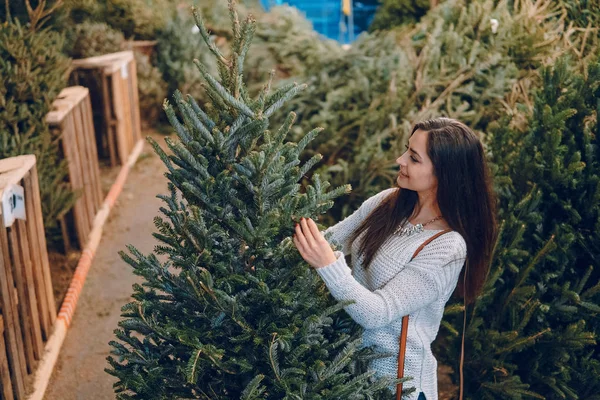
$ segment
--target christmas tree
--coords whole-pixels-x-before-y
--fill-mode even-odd
[[[573,66],[563,58],[553,66],[542,69],[542,84],[535,94],[533,108],[524,130],[510,128],[510,116],[491,125],[488,146],[496,169],[495,178],[500,204],[501,233],[485,290],[477,304],[468,310],[469,320],[466,339],[465,390],[466,399],[511,399],[534,398],[557,399],[595,399],[600,391],[600,364],[596,343],[600,325],[600,274],[598,267],[600,252],[600,170],[597,121],[600,114],[600,58],[589,65],[585,75],[578,74]],[[447,318],[440,332],[446,338],[439,353],[443,362],[457,365],[463,319],[462,313],[452,316],[461,307],[449,305]]]
[[[166,203],[155,222],[158,232],[153,234],[161,243],[147,256],[131,246],[121,256],[145,282],[133,286],[133,301],[122,307],[122,320],[116,330],[107,372],[117,377],[115,390],[119,399],[197,398],[202,399],[357,399],[392,398],[389,388],[399,381],[392,377],[376,378],[367,365],[371,359],[386,356],[361,345],[361,328],[341,310],[346,303],[335,303],[318,276],[301,258],[290,239],[294,224],[300,217],[315,218],[332,206],[333,199],[351,190],[346,184],[326,193],[329,183],[316,176],[303,187],[299,182],[322,157],[318,154],[302,165],[298,156],[321,129],[313,129],[297,143],[284,141],[296,117],[293,111],[273,133],[269,129],[269,118],[305,86],[293,83],[271,93],[269,81],[255,100],[249,97],[243,77],[243,67],[255,27],[252,15],[241,23],[231,0],[229,4],[233,31],[232,53],[226,57],[211,41],[202,19],[194,9],[194,15],[201,34],[218,64],[220,81],[209,74],[203,64],[195,60],[212,107],[201,109],[192,97],[175,92],[175,107],[165,100],[164,109],[180,140],[165,139],[172,154],[166,154],[155,141],[150,141],[168,169],[168,195],[158,195]]]

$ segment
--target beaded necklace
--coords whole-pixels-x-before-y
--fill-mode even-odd
[[[443,216],[439,216],[423,224],[420,223],[412,226],[405,226],[403,229],[402,226],[398,227],[394,232],[394,234],[399,234],[399,236],[405,236],[403,235],[410,236],[416,233],[420,233],[424,231],[424,227],[429,224],[433,222],[443,218]]]

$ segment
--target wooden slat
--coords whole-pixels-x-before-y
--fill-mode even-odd
[[[3,317],[5,328],[6,350],[10,371],[12,386],[14,394],[18,397],[25,396],[25,390],[24,379],[27,374],[24,347],[20,325],[18,320],[19,315],[13,294],[14,292],[14,282],[11,267],[10,254],[6,229],[0,217],[0,305],[2,309]]]
[[[70,156],[70,150],[67,145],[70,141],[70,131],[65,131],[65,124],[69,118],[67,117],[71,114],[65,114],[59,125],[53,124],[50,125],[50,130],[52,131],[52,135],[59,138],[59,159],[65,159],[67,162],[67,174],[70,176],[74,168],[73,162]],[[66,255],[71,249],[70,232],[67,225],[65,217],[65,213],[57,216],[57,219],[61,229],[63,248]],[[57,112],[61,112],[61,116],[63,110],[58,110],[61,107],[57,107]],[[62,105],[64,106],[69,105],[63,100]],[[73,186],[71,181],[70,183],[73,190],[77,190]]]
[[[85,240],[82,243],[82,247],[86,241],[91,229],[91,221],[93,220],[94,212],[94,208],[90,198],[90,191],[91,187],[90,178],[90,163],[87,155],[85,142],[86,140],[85,125],[81,113],[81,109],[79,105],[73,110],[72,115],[76,125],[75,139],[77,148],[80,155],[81,163],[81,176],[83,183],[83,188],[82,199],[85,204],[85,215],[81,216],[81,218],[85,218],[86,230]]]
[[[40,325],[40,317],[38,307],[38,303],[31,259],[32,257],[31,253],[38,250],[31,248],[27,232],[26,221],[22,220],[16,220],[13,226],[16,226],[16,230],[19,242],[19,248],[21,252],[21,258],[24,271],[23,271],[25,279],[24,283],[25,295],[27,299],[27,307],[28,313],[31,318],[31,328],[33,351],[35,360],[40,360],[43,353],[44,344],[43,343]],[[28,173],[24,179],[29,179]]]
[[[94,128],[97,152],[99,158],[107,157],[108,148],[105,142],[108,120],[105,114],[105,103],[103,89],[103,72],[96,70],[74,69],[71,74],[69,81],[75,85],[82,85],[89,89],[90,104],[92,111],[92,117]]]
[[[158,41],[156,40],[129,40],[123,43],[123,48],[129,48],[134,49],[142,47],[152,47],[156,45]]]
[[[133,142],[133,146],[142,138],[141,121],[140,111],[139,104],[139,97],[137,77],[137,66],[135,58],[129,63],[130,73],[130,88],[132,92],[132,97],[133,99],[131,103],[132,109],[132,113],[134,117],[134,127]]]
[[[53,289],[50,271],[49,261],[44,233],[44,229],[41,205],[40,193],[38,179],[38,175],[36,166],[34,166],[30,169],[32,188],[32,193],[29,194],[34,196],[34,212],[32,216],[35,218],[36,231],[38,236],[39,250],[43,265],[43,272],[44,282],[46,289],[46,302],[48,306],[49,314],[51,325],[54,325],[57,315],[57,311],[53,293]]]
[[[30,173],[29,178],[24,180],[23,184],[25,195],[26,220],[27,234],[31,250],[31,258],[33,269],[34,281],[37,295],[36,298],[40,314],[41,330],[44,341],[49,338],[52,325],[49,316],[50,312],[46,298],[46,287],[43,273],[44,263],[42,259],[41,245],[37,231],[39,225],[36,219],[35,206],[32,181]]]
[[[81,233],[77,235],[80,239],[80,246],[83,247],[87,240],[90,231],[91,219],[86,196],[86,187],[88,184],[86,181],[86,172],[87,174],[85,155],[81,150],[81,138],[82,126],[76,112],[70,114],[70,119],[72,123],[72,133],[71,142],[75,156],[78,169],[76,173],[79,181],[79,188],[82,192],[82,194],[77,201],[79,203],[81,210],[75,214],[75,219],[80,228]]]
[[[73,111],[73,110],[85,97],[89,95],[89,91],[86,87],[80,86],[71,86],[63,89],[52,103],[52,109],[46,116],[46,122],[51,125],[60,125],[66,116]]]
[[[63,134],[62,143],[63,149],[68,166],[70,183],[73,190],[79,191],[83,189],[83,184],[81,176],[81,161],[75,137],[76,135],[76,128],[72,112],[63,120],[62,130]],[[75,229],[78,237],[83,239],[86,235],[86,228],[81,218],[77,217],[86,214],[85,205],[80,195],[73,206],[73,211],[75,215]]]
[[[0,316],[0,399],[5,400],[12,400],[14,399],[10,374],[8,363],[7,352],[4,336],[4,323],[1,313]]]
[[[134,116],[131,107],[131,102],[129,86],[130,80],[125,78],[121,75],[119,75],[119,87],[121,96],[123,113],[124,133],[123,139],[126,144],[126,154],[124,159],[121,163],[125,163],[130,153],[133,148],[133,137],[134,133],[133,128],[133,120]]]
[[[19,320],[23,337],[25,356],[27,368],[27,373],[30,374],[34,371],[35,363],[33,337],[32,330],[32,318],[29,312],[29,300],[26,291],[26,285],[25,268],[19,243],[19,239],[14,222],[12,227],[7,229],[8,235],[8,241],[11,249],[12,261],[12,270],[13,276],[17,290]]]
[[[12,184],[18,184],[27,171],[31,169],[36,162],[36,159],[34,155],[22,155],[0,160],[0,195],[1,195],[5,187]]]
[[[120,67],[119,61],[124,60],[128,60],[133,58],[133,53],[130,49],[126,51],[118,52],[91,57],[83,59],[78,59],[72,60],[72,64],[74,68],[91,69],[97,68],[100,66],[105,67],[107,73],[111,73]]]
[[[106,138],[108,143],[111,166],[115,166],[118,165],[117,150],[116,151],[117,134],[116,130],[118,125],[114,112],[114,100],[112,95],[111,97],[112,89],[112,76],[104,75],[103,73],[102,80],[104,112],[106,131]]]
[[[102,188],[100,178],[97,148],[96,147],[95,134],[93,122],[93,117],[91,105],[91,99],[89,94],[81,105],[83,111],[84,119],[86,126],[85,130],[87,134],[85,142],[87,146],[87,153],[94,164],[91,169],[92,175],[93,194],[94,204],[94,215],[98,212],[103,200]]]
[[[120,70],[111,75],[112,79],[112,88],[111,86],[113,104],[112,105],[113,111],[117,122],[116,129],[116,134],[118,154],[119,163],[122,164],[126,163],[128,152],[128,147],[127,136],[128,132],[126,128],[126,118],[130,118],[124,114],[124,101],[122,89],[122,84],[121,73]]]
[[[84,220],[86,232],[84,240],[80,242],[82,249],[86,242],[90,233],[92,224],[95,214],[95,208],[92,196],[93,196],[93,180],[91,171],[94,166],[93,159],[87,156],[87,150],[86,141],[88,140],[86,136],[86,125],[84,119],[83,111],[80,103],[77,108],[74,109],[73,113],[76,129],[75,137],[78,150],[81,156],[81,174],[83,182],[83,198],[82,200],[85,205],[85,217],[85,222]]]
[[[82,192],[78,198],[74,206],[74,216],[77,235],[80,240],[81,247],[85,244],[90,229],[88,224],[90,224],[85,196],[85,180],[84,175],[85,173],[83,155],[80,150],[79,142],[77,137],[81,131],[78,121],[75,114],[71,113],[65,121],[69,121],[65,127],[65,133],[69,131],[69,140],[70,154],[69,156],[72,160],[73,170],[70,174],[71,183],[73,188]]]
[[[131,60],[127,65],[128,74],[128,78],[123,80],[123,86],[124,96],[127,101],[127,109],[129,113],[128,124],[128,129],[130,130],[130,134],[128,136],[128,156],[134,148],[136,141],[137,132],[136,125],[136,113],[134,108],[133,89],[133,82],[132,82],[134,78],[132,74],[135,67],[135,60]]]

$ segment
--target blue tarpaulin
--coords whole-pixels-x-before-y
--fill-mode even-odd
[[[349,17],[342,13],[342,0],[261,0],[263,7],[267,10],[274,6],[286,4],[295,7],[301,11],[313,25],[315,30],[328,38],[340,41],[342,43],[350,43],[363,31],[367,29],[374,15],[377,5],[377,0],[357,1],[352,1],[352,13]]]

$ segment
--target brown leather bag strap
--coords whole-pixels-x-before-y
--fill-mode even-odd
[[[464,355],[465,339],[467,318],[466,314],[467,310],[466,295],[466,278],[468,270],[468,261],[465,265],[465,270],[463,279],[463,283],[464,293],[463,292],[464,300],[464,314],[463,327],[461,349],[461,355],[459,367],[459,374],[460,378],[459,387],[460,391],[459,392],[459,400],[463,400],[464,390],[464,375],[463,371],[464,359]]]
[[[399,340],[398,368],[397,377],[402,379],[404,376],[404,370],[406,347],[407,338],[408,330],[408,324],[409,316],[407,315],[402,318],[401,334]],[[424,247],[440,236],[451,231],[452,230],[449,229],[439,232],[428,239],[418,248],[416,250],[411,258],[410,262],[419,254]],[[397,384],[396,399],[401,400],[403,383]]]

